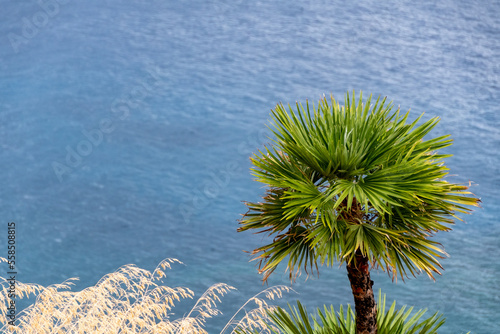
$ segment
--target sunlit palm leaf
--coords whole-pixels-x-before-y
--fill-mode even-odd
[[[344,312],[344,307],[340,306],[339,312],[335,312],[333,306],[328,307],[325,305],[322,311],[319,307],[314,315],[310,315],[301,303],[297,300],[297,307],[293,307],[289,305],[289,311],[280,308],[268,313],[267,323],[271,333],[296,334],[355,334],[355,314],[350,305]],[[426,309],[413,312],[413,307],[408,308],[404,306],[396,310],[396,302],[393,302],[391,306],[386,310],[386,296],[379,292],[377,318],[378,334],[435,334],[440,327],[444,324],[445,320],[442,315],[437,312],[430,316],[425,317]],[[237,333],[250,333],[252,332],[240,329]]]

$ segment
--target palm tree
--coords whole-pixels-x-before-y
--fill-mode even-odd
[[[453,143],[448,135],[427,139],[427,135],[440,120],[436,117],[421,123],[422,115],[412,122],[408,122],[409,113],[392,112],[393,104],[379,97],[373,105],[371,95],[364,104],[361,95],[357,101],[354,93],[346,93],[345,106],[341,106],[332,96],[329,104],[326,98],[319,101],[318,108],[297,104],[295,111],[280,104],[272,111],[274,140],[271,145],[251,157],[253,174],[268,187],[261,203],[246,203],[249,209],[240,222],[239,231],[253,230],[273,236],[273,241],[251,252],[260,261],[259,268],[265,282],[281,261],[288,257],[287,268],[293,281],[303,265],[306,272],[318,270],[318,264],[330,266],[335,263],[346,264],[355,303],[357,333],[377,333],[377,309],[370,277],[370,268],[380,268],[396,279],[424,272],[432,278],[442,268],[437,259],[447,255],[439,243],[428,239],[439,231],[449,231],[458,213],[470,213],[469,205],[478,206],[479,199],[470,196],[469,186],[450,183],[444,180],[448,170],[442,161],[449,156],[437,152]]]

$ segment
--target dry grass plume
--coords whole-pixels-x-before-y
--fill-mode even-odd
[[[224,295],[235,288],[223,283],[214,284],[199,298],[186,316],[175,319],[172,311],[178,301],[185,298],[193,299],[194,294],[190,289],[182,287],[171,288],[162,284],[165,272],[173,263],[182,263],[177,259],[166,258],[151,272],[133,265],[126,265],[113,272],[102,277],[96,285],[77,292],[70,290],[76,278],[69,279],[62,283],[46,287],[36,284],[16,283],[16,300],[32,296],[36,297],[35,302],[25,309],[17,313],[16,326],[9,325],[8,310],[10,299],[8,295],[9,284],[5,278],[0,277],[0,332],[12,334],[120,333],[192,333],[209,334],[204,328],[206,320],[221,313],[216,306]],[[267,289],[249,299],[234,315],[220,333],[234,333],[238,329],[258,330],[262,333],[270,332],[263,321],[268,317],[266,311],[273,308],[266,302],[281,297],[284,291],[290,291],[288,286],[275,286]],[[250,305],[254,305],[250,311],[245,310]],[[0,257],[0,262],[6,260]]]

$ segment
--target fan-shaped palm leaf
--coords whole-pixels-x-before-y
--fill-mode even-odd
[[[293,307],[289,304],[289,311],[282,308],[278,308],[268,312],[267,326],[270,332],[277,334],[281,333],[286,334],[355,334],[356,326],[355,314],[349,304],[346,309],[341,305],[337,313],[332,306],[328,307],[325,305],[323,309],[317,308],[316,313],[311,315],[301,303],[297,300],[297,306]],[[429,316],[425,316],[427,310],[425,309],[414,312],[412,307],[403,306],[399,309],[396,308],[395,300],[390,307],[386,310],[386,296],[379,291],[378,302],[377,322],[378,326],[378,334],[434,334],[444,324],[445,320],[442,315],[437,312]],[[249,333],[251,332],[240,329],[235,333]]]

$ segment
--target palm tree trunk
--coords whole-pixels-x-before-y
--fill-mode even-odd
[[[377,309],[372,287],[373,286],[373,282],[370,277],[368,258],[362,255],[360,251],[358,250],[355,257],[356,261],[347,265],[348,277],[350,281],[355,302],[356,318],[356,334],[377,334]]]

